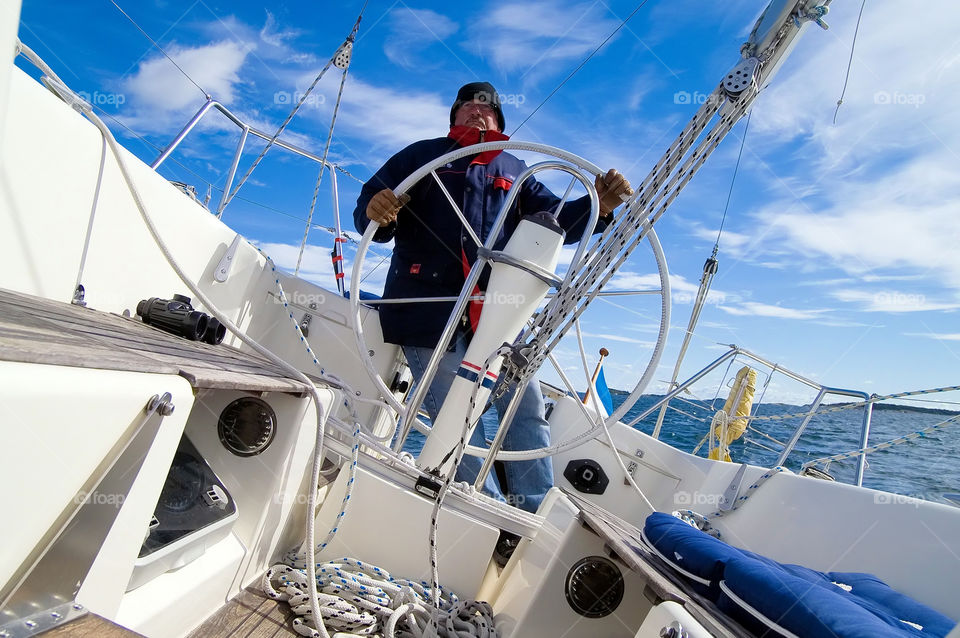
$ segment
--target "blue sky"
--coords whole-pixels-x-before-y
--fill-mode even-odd
[[[720,244],[720,268],[681,376],[690,374],[723,351],[721,344],[737,343],[819,382],[880,393],[957,383],[960,364],[960,204],[960,130],[956,118],[960,86],[960,6],[952,0],[933,0],[917,5],[878,0],[866,4],[843,107],[834,123],[860,2],[836,0],[828,16],[831,30],[810,29],[755,107]],[[370,1],[364,12],[329,157],[359,179],[367,179],[385,159],[411,141],[446,134],[449,105],[461,83],[489,79],[503,95],[509,133],[635,8],[637,1],[422,3]],[[605,167],[615,166],[637,185],[726,71],[737,61],[739,48],[764,4],[761,0],[715,3],[690,0],[649,0],[617,34],[519,130],[515,137],[562,147]],[[201,87],[256,127],[272,132],[349,32],[363,3],[162,1],[118,2]],[[121,140],[144,160],[151,162],[205,98],[108,0],[81,2],[23,2],[20,37],[46,59],[70,86],[91,96]],[[674,294],[672,341],[657,379],[668,379],[702,269],[717,235],[745,124],[741,122],[657,226],[671,269]],[[317,176],[313,164],[281,153],[269,155],[225,213],[224,220],[292,270]],[[647,359],[657,311],[650,298],[616,298],[594,304],[584,324],[591,364],[600,345],[611,349],[605,377],[613,387],[631,388]],[[239,133],[221,117],[210,117],[161,170],[166,177],[193,184],[203,197],[210,182],[216,203]],[[341,78],[329,71],[284,137],[321,154]],[[331,233],[314,227],[304,259],[303,276],[329,284]],[[649,287],[653,265],[640,249],[612,283],[618,289]],[[350,215],[360,184],[342,173],[338,180],[344,228],[353,231]],[[314,222],[332,227],[329,179],[324,177]],[[558,352],[565,367],[575,367],[580,358],[572,342]],[[240,165],[245,169],[261,147],[251,144]],[[383,280],[382,266],[365,282],[375,289]],[[389,252],[379,246],[373,264]]]

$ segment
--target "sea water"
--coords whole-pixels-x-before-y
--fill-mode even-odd
[[[944,428],[891,447],[867,454],[863,485],[870,488],[938,502],[949,503],[944,494],[960,492],[960,422],[952,423]],[[863,407],[833,411],[839,406],[824,405],[810,421],[784,466],[797,473],[805,463],[840,453],[859,450],[863,422]],[[755,407],[754,415],[779,417],[775,419],[753,421],[744,436],[731,444],[730,453],[733,460],[763,467],[775,465],[786,442],[803,420],[802,414],[808,413],[811,407],[779,403],[765,403]],[[708,432],[710,420],[723,401],[715,405],[705,401],[675,400],[669,404],[681,410],[667,409],[659,439],[681,450],[691,452]],[[907,406],[877,405],[872,414],[868,445],[873,445],[926,429],[951,418],[955,413],[918,409]],[[855,483],[857,461],[857,457],[829,462],[826,470],[840,482]],[[640,398],[623,420],[628,423],[663,397],[655,395],[645,395]],[[637,429],[652,435],[659,409],[636,424]],[[627,394],[615,393],[613,397],[615,406],[622,404]],[[703,445],[698,455],[707,456],[707,445]],[[824,470],[824,463],[816,463],[815,468]]]
[[[931,433],[867,455],[863,486],[879,490],[936,502],[951,503],[944,495],[960,493],[960,421]],[[833,411],[837,406],[824,405],[810,421],[784,466],[797,473],[805,463],[833,455],[859,449],[863,422],[863,407]],[[782,448],[802,421],[811,407],[781,403],[765,403],[754,407],[754,416],[775,416],[775,419],[753,421],[744,436],[731,444],[730,453],[733,461],[764,467],[775,466]],[[661,440],[685,452],[692,452],[708,432],[710,420],[723,401],[716,402],[674,399],[666,413],[660,435]],[[907,406],[880,405],[874,409],[868,444],[873,445],[928,428],[951,418],[955,413],[918,409]],[[825,470],[839,482],[855,483],[857,462],[855,458],[815,464],[816,469]],[[623,421],[628,423],[662,399],[661,395],[643,395],[627,413]],[[487,440],[493,440],[498,422],[495,410],[491,409],[482,418]],[[653,434],[659,408],[634,426],[647,434]],[[422,447],[423,434],[413,431],[404,449],[416,455]],[[628,394],[614,390],[614,407],[620,406]],[[708,447],[704,444],[697,454],[706,458]]]

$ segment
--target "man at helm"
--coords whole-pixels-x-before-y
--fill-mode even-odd
[[[355,226],[363,233],[371,220],[380,225],[373,239],[381,243],[394,239],[394,249],[383,295],[385,299],[440,297],[457,297],[477,256],[477,247],[434,179],[423,178],[399,200],[391,190],[414,171],[445,153],[473,144],[510,139],[503,132],[505,120],[497,92],[489,82],[473,82],[460,88],[450,112],[450,131],[445,137],[418,141],[392,156],[362,188],[354,214]],[[485,242],[516,177],[527,168],[524,162],[504,151],[490,151],[454,160],[435,171],[481,242]],[[385,341],[401,345],[415,380],[420,380],[455,303],[451,302],[384,304],[378,308]],[[485,490],[495,497],[535,513],[554,480],[550,458],[505,463],[506,484],[502,490],[493,472],[486,478]],[[538,381],[533,378],[524,389],[516,416],[504,440],[504,450],[525,450],[550,446],[550,434]],[[434,420],[459,368],[480,310],[473,307],[464,317],[438,369],[422,405]],[[523,215],[543,211],[556,212],[560,199],[532,177],[524,181],[495,248],[502,248]],[[601,232],[612,221],[612,212],[632,192],[626,179],[613,169],[595,179],[600,201],[600,219],[594,231]],[[590,198],[586,196],[566,203],[556,219],[566,232],[565,243],[578,241],[589,218]],[[458,469],[456,480],[475,481],[482,460],[466,454]],[[499,414],[503,414],[516,388],[511,388],[493,401]],[[475,429],[469,444],[485,448],[483,425]]]

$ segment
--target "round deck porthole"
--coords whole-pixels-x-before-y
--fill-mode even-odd
[[[245,397],[232,402],[224,408],[220,415],[218,423],[218,433],[221,443],[233,454],[243,457],[253,456],[262,453],[274,439],[277,423],[276,414],[269,404],[259,398]]]
[[[602,556],[588,556],[577,562],[569,571],[566,579],[565,588],[566,599],[573,610],[579,614],[588,618],[601,618],[614,612],[621,602],[624,594],[624,581],[620,569],[610,560]]]

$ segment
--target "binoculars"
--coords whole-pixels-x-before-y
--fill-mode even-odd
[[[153,297],[139,302],[137,306],[137,313],[145,323],[190,340],[201,341],[214,345],[220,344],[225,337],[226,327],[215,318],[193,309],[190,298],[176,293],[172,300]]]

